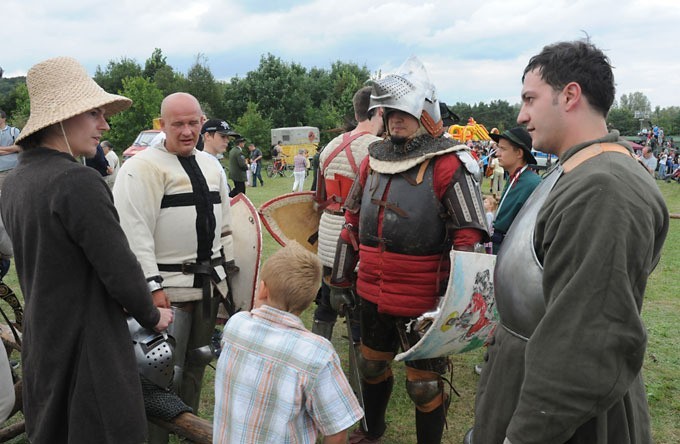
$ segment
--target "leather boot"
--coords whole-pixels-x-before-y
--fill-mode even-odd
[[[334,322],[330,322],[318,320],[319,319],[314,319],[311,331],[316,334],[325,338],[331,341],[334,327]]]
[[[440,444],[442,437],[445,421],[446,408],[443,404],[432,411],[426,413],[416,409],[416,422],[417,444]]]
[[[377,384],[369,384],[362,380],[363,398],[366,422],[368,430],[366,430],[368,437],[373,438],[378,438],[382,436],[386,429],[385,417],[387,406],[391,395],[394,379],[391,375],[388,379]]]

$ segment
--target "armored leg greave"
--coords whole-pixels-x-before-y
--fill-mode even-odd
[[[174,319],[168,328],[168,334],[175,338],[176,343],[175,348],[175,359],[173,381],[172,390],[179,395],[181,391],[181,384],[184,371],[187,348],[192,322],[192,313],[175,306],[175,312]]]
[[[323,321],[316,319],[314,319],[311,331],[316,334],[322,336],[330,341],[332,339],[332,335],[335,322],[329,322]]]
[[[426,413],[416,408],[416,424],[417,444],[440,444],[443,432],[445,421],[446,409],[444,404],[440,404],[436,409]]]
[[[191,331],[187,345],[187,351],[181,385],[181,390],[179,394],[182,400],[196,412],[198,412],[199,402],[203,378],[207,364],[212,360],[213,356],[210,346],[212,335],[214,330],[219,300],[216,298],[211,298],[210,319],[204,319],[202,307],[203,301],[196,301],[194,307]]]
[[[370,384],[362,381],[363,396],[367,429],[366,431],[370,438],[377,438],[382,436],[386,430],[385,415],[387,407],[391,395],[394,379],[391,375],[389,378],[377,384]]]

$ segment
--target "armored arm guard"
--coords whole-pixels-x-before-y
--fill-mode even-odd
[[[353,274],[358,261],[359,244],[358,239],[358,229],[350,223],[345,223],[338,239],[334,261],[330,282],[330,286],[341,287],[349,287],[354,283]],[[355,179],[350,189],[343,208],[350,214],[350,219],[356,218],[361,206],[361,197],[363,193],[363,186],[359,175]]]
[[[358,261],[358,252],[357,233],[353,226],[346,224],[343,230],[349,235],[350,241],[344,240],[342,234],[338,239],[332,274],[331,273],[330,285],[333,287],[350,287],[353,283],[353,273]]]
[[[446,190],[442,200],[449,218],[447,225],[449,232],[452,238],[453,231],[467,228],[478,229],[484,233],[484,240],[488,239],[488,230],[483,209],[483,203],[479,187],[468,171],[464,168],[458,168],[454,175],[450,184]]]
[[[343,207],[345,210],[355,214],[360,210],[361,206],[361,200],[363,192],[363,184],[362,186],[360,175],[358,175],[355,179],[349,191],[344,203]]]

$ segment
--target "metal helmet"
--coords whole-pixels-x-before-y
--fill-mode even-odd
[[[173,380],[175,339],[166,333],[161,333],[142,327],[133,317],[128,317],[127,321],[129,330],[132,340],[139,373],[155,384],[164,389],[169,388]]]
[[[388,75],[381,79],[371,81],[373,89],[369,106],[369,110],[379,107],[400,110],[413,116],[421,122],[432,135],[439,135],[441,131],[441,113],[435,87],[431,82],[424,66],[417,57],[411,56],[397,69],[396,73]]]

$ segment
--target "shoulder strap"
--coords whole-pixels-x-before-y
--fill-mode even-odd
[[[351,167],[355,174],[359,173],[358,172],[358,167],[354,158],[351,151],[350,146],[351,142],[355,140],[362,135],[369,134],[368,132],[362,132],[352,135],[349,133],[344,133],[342,141],[331,153],[326,160],[322,166],[322,171],[326,171],[325,170],[327,166],[341,151],[345,150],[347,156]]]
[[[616,152],[627,155],[634,159],[634,157],[630,151],[623,146],[613,143],[596,143],[581,150],[575,154],[562,164],[564,173],[568,173],[586,161],[603,153],[608,152]]]

